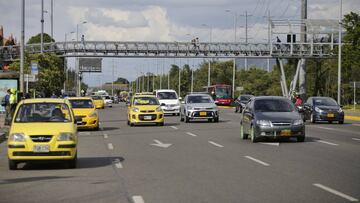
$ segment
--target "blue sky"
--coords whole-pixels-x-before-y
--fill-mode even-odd
[[[64,41],[65,34],[76,30],[76,25],[84,20],[88,23],[79,26],[79,34],[85,34],[85,40],[140,41],[189,41],[194,37],[198,37],[203,41],[209,41],[210,25],[212,29],[212,41],[222,41],[227,42],[234,41],[234,16],[237,15],[237,41],[244,41],[245,29],[245,20],[244,15],[247,10],[249,16],[248,21],[250,42],[264,42],[267,36],[267,22],[265,16],[269,10],[274,19],[299,19],[300,13],[300,0],[106,0],[54,0],[55,7],[54,14],[54,37],[56,41]],[[174,63],[173,59],[166,60],[160,59],[114,59],[115,69],[115,78],[122,77],[132,80],[141,72],[151,71],[156,73],[156,68],[160,69],[158,64],[164,64],[166,72],[170,63]],[[20,34],[20,0],[0,0],[0,25],[4,26],[6,36],[12,34],[19,39]],[[338,19],[339,0],[308,0],[308,18],[317,19]],[[41,26],[40,22],[41,8],[40,0],[27,0],[26,5],[26,25],[25,29],[26,39],[40,32]],[[97,74],[85,74],[85,82],[91,85],[97,85],[103,82],[110,82],[112,78],[112,59],[106,58],[103,62],[103,73]],[[352,11],[360,13],[360,0],[343,0],[343,14]],[[46,13],[45,14],[45,32],[50,33],[50,0],[44,0]],[[195,66],[203,60],[189,59],[189,63]],[[187,59],[176,59],[175,64],[181,64],[187,63]],[[75,34],[68,34],[68,40],[76,39]],[[74,67],[73,60],[69,60],[69,66]]]

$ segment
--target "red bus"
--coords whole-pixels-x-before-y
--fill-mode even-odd
[[[233,101],[232,94],[232,85],[218,84],[217,85],[213,85],[208,87],[204,87],[207,92],[212,96],[216,104],[219,105],[229,106],[231,105]]]

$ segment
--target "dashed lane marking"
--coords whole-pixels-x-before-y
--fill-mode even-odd
[[[244,156],[244,157],[253,161],[262,165],[266,166],[270,166],[271,165],[258,159],[254,158],[250,156]]]
[[[221,148],[224,147],[224,146],[212,141],[208,141],[209,143],[213,145]]]
[[[273,143],[269,142],[269,143],[264,142],[260,142],[260,144],[268,145],[275,146],[279,146],[279,143]]]
[[[91,133],[89,132],[79,132],[79,135],[91,135]]]
[[[187,132],[185,133],[191,136],[196,137],[197,135],[190,132]]]
[[[105,140],[106,139],[108,138],[108,134],[103,134]]]
[[[317,142],[330,145],[334,146],[338,146],[338,144],[334,143],[321,140],[317,140],[316,142]]]
[[[176,130],[179,129],[175,126],[169,126],[172,128]]]
[[[114,159],[114,161],[113,161],[116,167],[116,168],[120,169],[124,167],[123,166],[120,160],[121,159]]]
[[[351,138],[356,141],[360,141],[360,138]]]
[[[108,143],[108,148],[109,150],[113,150],[114,148],[112,144],[113,143]]]
[[[358,202],[359,200],[355,198],[338,191],[323,185],[318,183],[314,183],[316,184],[312,184],[315,186],[322,189],[335,195],[339,196],[352,202]]]
[[[133,196],[132,198],[134,203],[145,203],[142,197],[143,196]]]

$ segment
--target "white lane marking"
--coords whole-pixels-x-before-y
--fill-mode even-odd
[[[271,165],[267,163],[257,159],[250,156],[243,156],[246,158],[258,163],[265,166],[269,166]]]
[[[108,148],[109,150],[113,150],[114,148],[112,144],[113,143],[108,143]]]
[[[185,133],[191,136],[196,137],[197,135],[190,132],[187,132]]]
[[[169,126],[172,128],[176,130],[179,129],[175,126]]]
[[[108,134],[103,134],[105,140],[106,139],[108,138]]]
[[[89,132],[79,132],[80,135],[91,135],[91,133]]]
[[[272,143],[260,142],[260,144],[269,145],[275,146],[279,146],[279,143]]]
[[[224,146],[219,144],[212,141],[208,141],[209,143],[215,146],[220,147],[224,147]]]
[[[335,190],[333,189],[318,183],[317,183],[313,184],[313,185],[322,189],[326,191],[341,197],[348,200],[352,202],[356,202],[359,201],[359,200],[343,193]]]
[[[356,141],[360,141],[360,138],[351,138]]]
[[[316,142],[317,142],[330,145],[334,146],[338,146],[338,144],[334,143],[321,140],[317,140]]]
[[[120,160],[121,159],[114,159],[113,163],[114,163],[116,167],[120,169],[124,167],[123,166]]]
[[[134,203],[145,203],[142,197],[143,196],[133,196],[132,198]]]
[[[325,127],[316,126],[317,128],[329,130],[337,130],[337,129]]]

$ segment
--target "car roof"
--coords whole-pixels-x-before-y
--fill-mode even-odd
[[[90,97],[70,97],[72,98],[68,98],[68,100],[84,100],[85,99],[92,100],[92,98]]]
[[[142,95],[136,95],[132,96],[135,98],[142,97],[147,97],[156,98],[156,96],[154,95],[149,95],[146,94]]]
[[[175,90],[171,89],[159,89],[161,90],[156,90],[156,92],[177,92]]]
[[[285,97],[281,96],[257,96],[253,98],[256,100],[270,99],[274,99],[274,100],[278,99],[282,99],[289,100]]]
[[[20,104],[21,103],[25,104],[34,103],[67,103],[66,101],[68,100],[61,98],[36,98],[34,99],[27,99],[21,100]]]
[[[328,98],[333,99],[332,97],[311,97],[309,98],[316,99],[330,99]]]
[[[210,97],[210,95],[205,93],[191,93],[186,96],[206,96]]]

